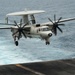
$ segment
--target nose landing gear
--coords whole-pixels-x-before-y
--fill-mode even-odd
[[[45,44],[48,45],[50,44],[50,40],[49,39],[51,38],[46,38],[45,40]]]
[[[49,45],[50,43],[51,42],[46,42],[46,45]]]

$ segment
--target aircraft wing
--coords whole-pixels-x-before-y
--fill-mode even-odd
[[[0,25],[16,25],[14,24],[10,24],[4,23],[0,23]]]
[[[75,18],[69,18],[67,19],[63,19],[59,21],[59,23],[64,22],[75,20]]]
[[[61,22],[65,22],[75,20],[75,18],[62,19],[62,17],[60,17],[57,21],[55,17],[54,16],[54,21],[53,21],[49,18],[48,18],[50,22],[44,23],[40,25],[44,26],[48,26],[50,30],[51,29],[56,36],[57,34],[57,29],[62,33],[63,32],[61,28],[58,26],[62,26],[66,25]]]
[[[0,29],[18,29],[20,27],[16,26],[6,25],[0,25]],[[24,26],[23,29],[26,29],[24,30],[29,29],[30,29],[31,26],[30,25],[28,26]]]
[[[1,27],[0,29],[11,29],[11,27]]]
[[[75,20],[75,18],[69,18],[67,19],[63,19],[58,22],[57,20],[56,23],[57,21],[60,25],[60,23],[70,21]],[[51,22],[42,23],[41,25],[45,26],[49,26],[51,29],[53,26],[54,20],[53,23]]]
[[[18,27],[17,26],[5,25],[0,25],[0,29],[18,29]]]

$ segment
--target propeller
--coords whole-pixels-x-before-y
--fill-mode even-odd
[[[26,39],[26,34],[24,33],[25,29],[23,28],[29,23],[27,23],[23,25],[22,24],[22,20],[21,18],[19,26],[15,20],[14,22],[16,27],[17,25],[18,29],[17,30],[14,34],[13,32],[13,36],[18,33],[19,33],[18,38],[18,40],[21,36],[22,33],[23,35]]]
[[[56,15],[54,15],[54,21],[53,21],[49,18],[48,18],[51,23],[53,24],[52,30],[56,36],[57,34],[57,29],[62,33],[63,32],[61,28],[58,26],[64,26],[64,24],[60,24],[60,20],[63,18],[61,16],[57,21],[56,19]]]

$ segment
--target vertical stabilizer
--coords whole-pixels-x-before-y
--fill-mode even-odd
[[[32,23],[33,24],[35,24],[36,23],[34,15],[30,15]]]
[[[28,23],[29,25],[28,21],[29,23],[28,15],[24,15],[23,18],[23,23],[26,23],[24,24]]]

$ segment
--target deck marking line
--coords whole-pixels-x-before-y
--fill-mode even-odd
[[[45,75],[45,74],[35,71],[27,67],[23,66],[19,64],[16,64],[16,66],[21,68],[25,70],[27,70],[31,72],[36,74],[37,75]]]
[[[75,67],[75,65],[67,62],[59,61],[57,62],[61,62],[67,64],[67,65]]]

